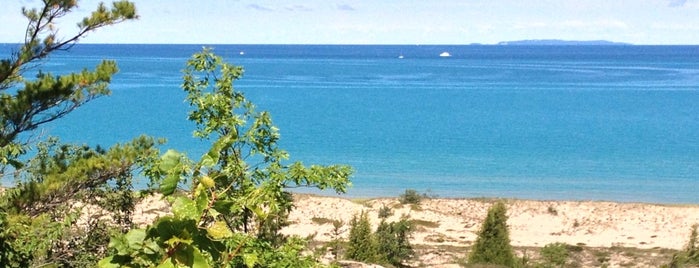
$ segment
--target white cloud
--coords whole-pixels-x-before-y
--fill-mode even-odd
[[[351,6],[347,4],[339,4],[341,5],[337,5],[337,9],[339,10],[346,11],[356,11],[354,10],[356,9]]]
[[[547,23],[543,22],[526,22],[524,23],[517,23],[514,25],[514,29],[520,30],[538,28],[546,28],[551,26]]]
[[[670,0],[670,3],[667,5],[670,7],[681,7],[685,5],[687,1],[688,0]]]
[[[559,28],[570,28],[574,29],[589,28],[594,28],[598,29],[602,28],[609,29],[628,29],[629,25],[622,21],[610,19],[602,19],[600,20],[585,21],[581,20],[567,20],[557,24]]]
[[[313,9],[307,6],[302,5],[298,4],[297,5],[293,5],[287,6],[284,8],[288,11],[313,11]]]
[[[663,30],[682,31],[699,31],[699,25],[693,24],[668,23],[666,22],[657,22],[652,24],[651,23],[650,28],[656,30]]]
[[[248,6],[247,4],[247,8],[256,10],[261,11],[271,11],[273,10],[267,7],[256,4],[249,4]]]

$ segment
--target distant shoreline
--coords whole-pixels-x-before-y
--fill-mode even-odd
[[[497,45],[509,45],[532,46],[629,46],[634,45],[630,43],[616,42],[604,40],[587,40],[583,41],[573,40],[547,39],[533,39],[531,40],[503,41],[498,43]]]

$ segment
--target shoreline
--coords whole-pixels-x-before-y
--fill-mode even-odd
[[[606,199],[582,198],[529,198],[525,197],[489,196],[484,195],[480,196],[458,196],[442,195],[429,190],[417,192],[426,199],[464,200],[500,200],[523,201],[554,202],[602,202],[626,204],[652,205],[665,206],[699,206],[699,202],[684,202],[662,201],[625,200]],[[290,192],[294,195],[305,195],[317,197],[328,197],[354,200],[357,199],[361,200],[372,199],[398,199],[405,189],[402,189],[398,192],[394,194],[368,195],[352,194],[353,193],[338,194],[328,191],[299,191],[296,189]]]

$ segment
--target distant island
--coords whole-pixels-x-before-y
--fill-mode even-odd
[[[535,40],[529,40],[507,41],[500,42],[496,45],[531,45],[552,46],[567,45],[571,46],[584,45],[633,45],[629,43],[614,42],[603,40],[579,41],[566,40],[550,39],[537,39]]]

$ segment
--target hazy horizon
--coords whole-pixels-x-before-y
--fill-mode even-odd
[[[536,0],[523,2],[514,0],[474,1],[405,2],[360,0],[356,1],[303,1],[285,0],[272,2],[256,0],[220,1],[210,0],[192,1],[132,0],[136,5],[140,19],[101,29],[80,41],[84,43],[130,44],[305,44],[440,45],[495,44],[506,41],[554,39],[582,41],[603,40],[641,45],[699,45],[699,0],[653,0],[587,1],[565,0],[558,1]],[[4,26],[0,32],[0,43],[17,43],[23,40],[27,21],[21,14],[21,7],[37,7],[39,0],[6,0],[0,12],[0,23]],[[74,24],[96,7],[96,1],[80,1],[77,11],[62,19],[58,25],[63,35],[70,35],[75,29]]]

